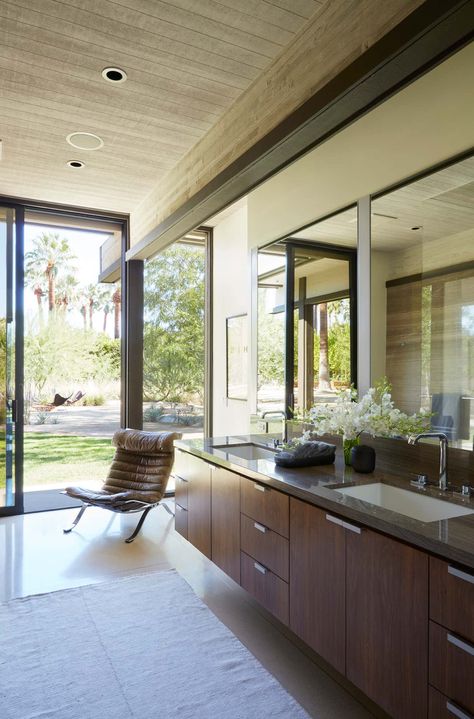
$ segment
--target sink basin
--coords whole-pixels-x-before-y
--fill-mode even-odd
[[[446,501],[423,495],[386,484],[380,483],[375,483],[366,485],[338,488],[338,492],[364,501],[423,522],[430,522],[472,514],[474,510]]]
[[[224,453],[230,457],[232,456],[242,458],[248,460],[257,460],[261,459],[274,460],[275,455],[275,451],[265,448],[253,443],[242,443],[238,444],[213,445],[213,449],[217,449]]]

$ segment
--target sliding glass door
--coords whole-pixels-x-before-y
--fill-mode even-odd
[[[23,509],[22,488],[22,432],[23,420],[22,397],[23,331],[22,324],[23,264],[23,212],[21,208],[0,207],[0,515],[18,513]]]

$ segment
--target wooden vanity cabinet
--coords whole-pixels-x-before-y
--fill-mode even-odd
[[[292,498],[290,502],[290,628],[342,674],[395,719],[419,719],[427,716],[428,652],[428,556],[397,541],[351,523],[313,506]]]
[[[346,532],[346,677],[395,719],[417,719],[427,716],[428,655],[428,554],[366,528],[361,528],[359,533],[352,531]]]
[[[293,631],[299,637],[394,719],[442,719],[453,716],[470,719],[474,717],[474,592],[474,573],[429,555],[402,542],[353,523],[265,484],[213,465],[193,455],[176,450],[176,529]]]
[[[290,628],[313,649],[340,672],[345,674],[345,531],[341,524],[336,524],[328,519],[325,511],[291,497],[290,502]]]
[[[212,516],[211,539],[211,556],[214,563],[236,582],[240,584],[240,566],[241,562],[240,553],[241,546],[240,537],[240,476],[230,471],[216,466],[211,466],[211,512]]]
[[[186,498],[187,508],[180,505],[179,518],[175,524],[177,531],[181,532],[196,548],[209,558],[211,558],[211,472],[209,463],[191,454],[178,450],[175,454],[175,462],[173,470],[177,480],[177,484],[180,488],[177,502],[181,501],[184,494],[180,480],[184,480],[187,487]],[[182,510],[186,511],[184,520]],[[183,533],[187,530],[187,536]]]

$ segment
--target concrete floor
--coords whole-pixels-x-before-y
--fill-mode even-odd
[[[311,716],[320,719],[366,719],[372,716],[342,688],[316,665],[280,631],[277,623],[238,586],[174,531],[174,519],[162,508],[155,509],[146,520],[143,530],[133,544],[127,546],[122,540],[133,530],[137,516],[112,515],[100,509],[90,508],[86,512],[77,529],[67,536],[61,530],[70,523],[78,510],[53,511],[0,519],[0,601],[12,598],[104,581],[118,577],[175,567],[217,616],[302,705]]]

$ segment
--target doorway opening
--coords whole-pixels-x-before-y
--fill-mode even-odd
[[[121,227],[92,221],[77,223],[68,218],[30,217],[26,213],[24,230],[24,442],[23,475],[24,511],[29,512],[73,506],[73,501],[59,492],[69,485],[93,486],[104,480],[113,455],[112,436],[120,426],[121,378],[121,306],[122,302],[120,276],[116,282],[100,282],[102,248],[105,240],[122,231]]]

